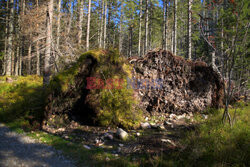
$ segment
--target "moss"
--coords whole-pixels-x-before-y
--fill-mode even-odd
[[[90,106],[81,106],[87,108],[91,108],[93,111],[93,113],[88,113],[80,110],[79,112],[85,112],[79,114],[83,117],[88,117],[88,114],[91,115],[95,113],[94,119],[92,116],[93,121],[98,123],[104,126],[121,126],[125,128],[129,128],[137,126],[141,117],[141,111],[136,107],[138,103],[134,97],[134,93],[133,90],[126,89],[126,82],[127,77],[132,77],[132,69],[131,65],[126,63],[125,59],[118,54],[118,51],[114,50],[93,50],[85,53],[81,55],[79,59],[76,63],[72,64],[70,68],[56,75],[52,80],[49,86],[49,92],[53,94],[51,99],[55,101],[59,96],[59,101],[55,102],[63,103],[65,96],[62,94],[67,94],[68,91],[71,91],[70,94],[74,94],[73,98],[78,96],[87,97],[88,105]],[[79,80],[81,84],[87,81],[87,77],[94,77],[100,80],[104,81],[103,88],[84,91],[81,95],[81,91],[86,88],[84,88],[84,84],[76,86],[75,82]],[[86,62],[90,59],[96,61],[96,65],[91,67],[90,74],[82,74],[85,73],[81,70],[86,66]],[[67,101],[72,101],[72,104],[69,104],[68,108],[74,108],[77,100],[70,99]],[[107,82],[112,78],[114,89],[109,88]],[[49,108],[55,108],[53,102],[51,101],[52,107]],[[55,105],[60,106],[59,103]],[[89,95],[85,95],[86,92]],[[123,81],[121,86],[121,81]]]
[[[27,130],[27,129],[40,128],[40,122],[42,121],[43,117],[44,97],[42,85],[42,78],[38,76],[32,75],[33,76],[21,77],[12,77],[13,81],[14,82],[10,83],[4,82],[0,83],[0,122],[10,123],[14,125],[19,125],[17,126],[22,127]],[[0,80],[5,80],[5,77],[0,77]]]

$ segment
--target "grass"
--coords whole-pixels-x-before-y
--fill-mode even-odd
[[[216,110],[210,109],[205,112],[208,116],[208,120],[204,120],[201,114],[196,114],[195,119],[197,123],[196,129],[185,133],[180,141],[182,144],[183,148],[160,155],[147,155],[137,156],[135,161],[134,156],[130,155],[121,156],[117,157],[110,153],[104,152],[104,150],[100,148],[94,148],[90,150],[85,149],[81,143],[73,143],[58,136],[52,135],[39,130],[38,126],[43,117],[44,95],[42,85],[42,78],[35,76],[28,76],[26,77],[13,77],[14,82],[10,83],[5,83],[6,77],[0,77],[0,121],[19,133],[24,133],[29,136],[49,145],[54,146],[57,150],[62,150],[64,154],[76,160],[79,167],[85,164],[92,166],[177,166],[250,166],[249,162],[250,150],[250,131],[249,126],[250,104],[239,103],[235,114],[235,109],[231,108],[230,113],[235,116],[234,126],[231,128],[228,123],[224,124],[221,121],[223,110]]]

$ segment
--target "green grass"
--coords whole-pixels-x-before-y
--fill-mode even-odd
[[[242,106],[236,110],[236,118],[232,129],[228,123],[222,124],[222,118],[223,110],[210,110],[209,119],[206,121],[203,120],[201,115],[199,114],[196,115],[196,120],[198,121],[199,125],[196,130],[186,133],[184,139],[182,139],[182,143],[185,148],[181,151],[177,151],[170,154],[165,155],[163,159],[159,160],[161,165],[171,164],[171,166],[237,166],[249,166],[250,146],[250,132],[249,125],[250,105],[242,107]],[[231,115],[234,115],[235,109],[230,109]]]

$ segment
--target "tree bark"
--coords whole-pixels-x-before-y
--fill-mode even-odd
[[[46,26],[46,42],[45,53],[44,68],[43,85],[46,86],[49,84],[51,72],[50,61],[51,55],[52,37],[52,30],[53,12],[53,0],[49,0],[47,6],[47,12],[46,21],[47,25]]]
[[[164,12],[164,23],[163,28],[164,26],[164,30],[163,35],[164,33],[163,40],[163,47],[166,51],[167,50],[168,44],[168,36],[167,32],[168,24],[168,0],[164,0],[164,10],[163,8]]]
[[[71,7],[72,9],[72,0],[69,0],[69,14],[70,16],[69,17],[67,30],[67,34],[69,35],[71,30],[72,22],[73,15],[72,11]]]
[[[187,50],[187,58],[191,60],[192,58],[192,10],[191,12],[192,8],[192,0],[188,0],[188,30],[187,28],[188,36],[188,40],[187,40],[188,42],[187,47],[188,45]]]
[[[7,0],[6,7],[7,15],[6,13],[5,28],[5,41],[4,54],[3,69],[3,75],[5,74],[6,70],[6,59],[8,44],[8,27],[9,21],[8,23],[9,17],[9,1]]]
[[[13,34],[14,26],[13,28],[14,24],[14,0],[10,0],[9,6],[10,6],[9,24],[9,32],[8,43],[7,41],[8,45],[6,60],[6,75],[9,76],[11,75],[12,68],[11,67],[12,62],[11,64],[11,62],[13,54]]]
[[[58,12],[57,27],[57,35],[56,33],[57,37],[56,44],[57,50],[59,48],[60,42],[60,38],[61,24],[61,0],[58,0],[58,4],[57,8]]]
[[[177,0],[174,0],[174,25],[173,30],[174,28],[173,33],[173,54],[176,55],[177,53]]]
[[[89,0],[88,9],[88,16],[87,25],[87,29],[86,44],[86,49],[88,52],[89,48],[89,42],[90,28],[91,14],[91,0]]]
[[[31,59],[32,45],[30,40],[28,51],[28,74],[31,75]]]
[[[102,48],[103,44],[103,29],[104,27],[103,22],[104,18],[103,20],[104,14],[103,16],[104,10],[105,1],[103,0],[102,0],[102,4],[101,15],[100,30],[99,43],[99,48]]]
[[[122,37],[122,30],[123,16],[123,2],[121,2],[121,14],[120,18],[119,33],[119,53],[123,52],[122,51],[123,40]]]
[[[107,0],[105,0],[105,5],[104,20],[104,35],[103,44],[103,48],[106,49],[106,44],[107,30]]]
[[[149,0],[146,0],[146,10],[144,11],[146,11],[145,26],[145,50],[144,48],[145,53],[144,54],[147,52],[148,48],[148,28],[149,14],[148,8],[149,2]]]

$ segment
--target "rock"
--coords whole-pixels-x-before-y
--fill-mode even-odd
[[[141,128],[144,129],[150,129],[151,127],[151,125],[147,122],[145,123],[141,123]]]
[[[91,149],[89,146],[85,145],[83,145],[83,147],[89,150]]]
[[[104,137],[110,140],[114,140],[112,139],[114,138],[112,134],[108,133],[106,133],[105,132]]]
[[[128,133],[122,129],[120,128],[118,128],[116,134],[120,139],[125,140],[128,138]]]

